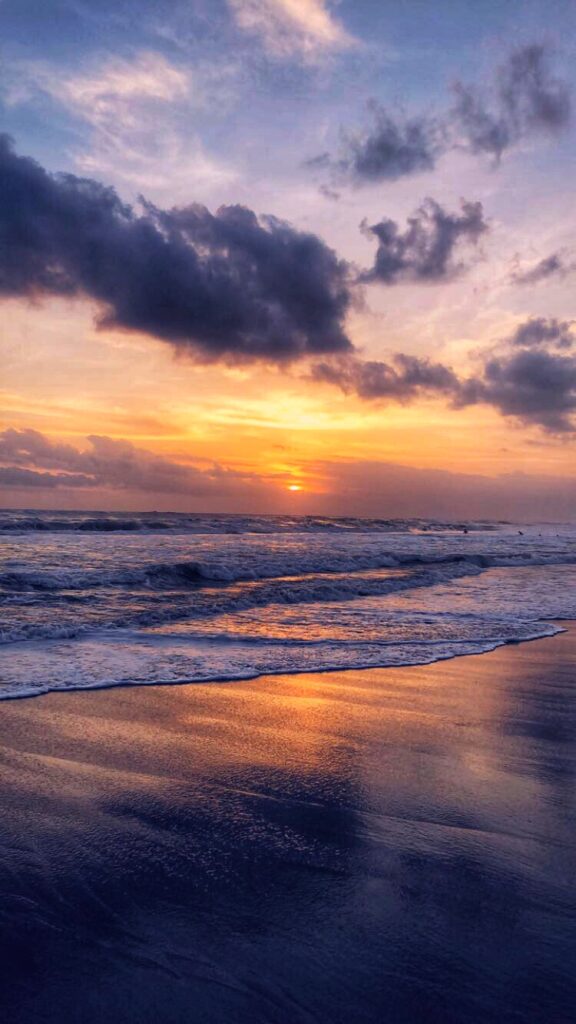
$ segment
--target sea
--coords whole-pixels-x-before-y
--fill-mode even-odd
[[[421,664],[488,651],[498,647],[561,632],[563,619],[576,618],[576,526],[569,524],[368,519],[344,517],[85,512],[17,510],[0,512],[0,699],[31,697],[50,691],[133,685],[170,684],[248,679],[264,675]]]

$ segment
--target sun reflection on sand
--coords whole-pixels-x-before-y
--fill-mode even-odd
[[[473,1020],[481,997],[486,1019],[543,1019],[531,981],[541,975],[545,995],[553,984],[564,1013],[573,935],[571,904],[574,792],[573,636],[567,635],[429,666],[259,678],[255,681],[54,693],[34,700],[5,702],[0,723],[3,807],[2,864],[35,911],[22,925],[20,906],[3,900],[0,929],[5,928],[4,956],[10,966],[15,939],[33,947],[44,978],[37,997],[59,1010],[52,1019],[67,1020],[93,995],[80,964],[88,947],[99,1003],[129,1008],[125,1019],[145,1019],[154,999],[169,1007],[172,1019],[185,1019],[189,1006],[200,1007],[205,1019],[263,1020],[272,1000],[278,1020],[304,1020],[289,998],[296,976],[311,1018],[342,1023],[354,1017],[376,1021],[394,1000],[398,1020],[424,1020],[439,985],[451,1020]],[[16,958],[7,974],[6,999],[21,1007]],[[65,986],[54,964],[67,965]],[[36,989],[25,991],[35,1010]]]

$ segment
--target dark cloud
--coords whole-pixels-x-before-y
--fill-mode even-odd
[[[357,183],[366,183],[397,179],[433,169],[441,146],[438,127],[432,119],[425,117],[402,120],[394,116],[386,109],[374,103],[370,105],[373,115],[373,123],[369,129],[360,134],[343,133],[343,156],[335,165],[335,171]]]
[[[573,331],[573,321],[561,320],[553,318],[532,317],[519,326],[513,333],[508,340],[511,345],[528,347],[546,345],[561,349],[571,349],[576,341]]]
[[[318,188],[320,193],[323,197],[332,201],[338,201],[341,197],[340,193],[336,190],[326,185],[322,185]]]
[[[300,232],[273,217],[260,217],[242,206],[223,207],[214,215],[201,205],[164,211],[144,202],[139,213],[122,203],[113,190],[91,180],[65,175],[50,175],[34,160],[16,155],[7,136],[0,136],[0,294],[29,296],[46,295],[88,296],[100,306],[100,324],[142,332],[207,359],[288,361],[307,355],[343,352],[352,349],[342,324],[351,300],[348,266],[315,235]]]
[[[163,494],[193,495],[218,493],[228,487],[232,488],[247,480],[249,476],[235,473],[216,465],[205,471],[164,458],[144,449],[138,448],[124,440],[100,436],[88,436],[89,447],[81,450],[71,445],[54,442],[38,431],[30,429],[7,429],[0,433],[0,484],[15,487],[82,488],[107,487]]]
[[[571,111],[570,94],[567,85],[550,74],[547,50],[542,44],[533,44],[515,50],[504,65],[498,70],[494,87],[488,92],[458,83],[456,87],[456,104],[452,112],[452,118],[463,134],[467,146],[473,153],[488,153],[498,160],[507,148],[529,134],[559,131],[569,123]]]
[[[462,133],[467,148],[475,154],[488,153],[498,159],[511,144],[513,140],[510,126],[505,117],[489,112],[483,93],[471,86],[467,86],[457,82],[454,88],[456,102],[452,112],[452,122]]]
[[[576,428],[574,417],[576,410],[576,357],[568,351],[575,345],[571,322],[552,318],[535,318],[523,322],[487,356],[481,374],[462,383],[454,396],[454,404],[458,407],[480,403],[491,405],[503,415],[514,417],[525,423],[538,426],[553,434],[573,433]]]
[[[0,487],[13,488],[41,488],[56,489],[60,487],[87,488],[96,486],[95,479],[79,474],[73,474],[42,472],[12,466],[14,467],[0,467]]]
[[[574,264],[566,263],[565,258],[562,253],[556,252],[545,258],[526,270],[515,270],[510,277],[513,283],[521,285],[529,285],[536,284],[544,280],[555,277],[562,278],[575,269]]]
[[[329,171],[335,181],[345,180],[358,185],[394,180],[415,174],[433,170],[439,158],[450,150],[463,147],[474,154],[488,154],[498,161],[506,150],[526,136],[559,131],[568,125],[571,114],[571,98],[567,85],[550,73],[548,49],[540,43],[517,48],[496,72],[493,82],[485,89],[457,82],[453,88],[455,102],[436,116],[426,114],[405,118],[372,100],[372,124],[361,132],[342,131],[341,153],[337,158],[326,153],[308,162],[311,166]]]
[[[480,404],[490,406],[506,417],[511,417],[531,426],[536,426],[552,434],[573,434],[576,430],[576,355],[566,351],[573,346],[570,322],[533,318],[520,325],[512,335],[503,341],[485,357],[478,373],[468,378],[460,378],[449,366],[401,354],[394,356],[391,362],[363,361],[355,356],[318,363],[312,369],[313,380],[334,385],[365,400],[388,400],[406,404],[425,396],[443,398],[456,409]]]
[[[346,393],[354,393],[364,399],[386,399],[406,403],[426,394],[436,394],[451,395],[459,390],[458,379],[452,370],[444,365],[404,354],[396,354],[390,363],[378,361],[365,361],[355,358],[350,358],[332,362],[315,364],[312,369],[312,379],[337,386]]]
[[[456,255],[463,245],[475,246],[482,235],[488,230],[481,203],[462,201],[460,214],[447,213],[435,200],[427,199],[408,221],[407,229],[402,233],[394,220],[387,219],[364,229],[377,238],[378,247],[373,268],[361,275],[361,281],[377,281],[389,285],[402,281],[433,282],[453,278],[467,266],[464,261],[456,259]]]
[[[481,378],[473,379],[463,384],[455,400],[458,406],[481,403],[491,405],[504,415],[516,417],[525,423],[539,426],[552,433],[572,433],[575,428],[573,416],[576,411],[576,357],[545,351],[526,348],[511,355],[491,358],[486,364]]]
[[[513,52],[508,63],[501,68],[499,74],[499,93],[503,107],[518,133],[532,129],[555,130],[566,126],[570,118],[571,108],[570,94],[565,83],[551,75],[549,67],[549,56],[544,44],[533,44],[519,48]]]

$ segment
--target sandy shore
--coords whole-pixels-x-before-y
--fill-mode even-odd
[[[561,636],[426,667],[266,678],[250,682],[68,693],[0,704],[0,917],[2,1018],[14,1024],[264,1024],[373,1024],[572,1023],[576,1000],[576,626]]]

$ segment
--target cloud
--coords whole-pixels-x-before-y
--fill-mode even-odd
[[[454,372],[442,364],[403,354],[396,354],[390,363],[379,361],[364,361],[354,357],[328,363],[317,363],[312,368],[312,379],[337,386],[346,393],[354,393],[364,399],[384,399],[406,403],[427,394],[451,396],[459,391],[459,381]]]
[[[452,112],[453,121],[462,131],[466,145],[474,153],[486,153],[499,160],[506,149],[530,134],[555,132],[567,126],[571,112],[570,94],[567,85],[549,73],[547,48],[540,44],[532,44],[513,51],[506,63],[498,69],[495,83],[491,90],[484,91],[459,83],[455,86],[456,104]]]
[[[369,106],[372,116],[372,125],[361,131],[341,131],[341,152],[336,158],[327,153],[308,162],[310,166],[329,170],[334,184],[347,181],[357,186],[393,180],[433,170],[438,160],[449,151],[462,148],[474,154],[492,156],[497,163],[506,150],[530,135],[553,134],[567,127],[571,118],[571,99],[568,86],[549,72],[549,55],[545,45],[534,44],[515,49],[495,74],[493,83],[484,89],[458,82],[452,88],[456,101],[437,114],[423,113],[407,117],[372,100]]]
[[[339,21],[334,18],[326,0],[228,0],[229,7],[239,28],[248,33],[259,37],[268,55],[276,59],[299,58],[305,60],[314,60],[325,54],[350,47],[355,42]]]
[[[528,347],[549,344],[556,348],[563,349],[569,349],[574,346],[576,340],[573,331],[573,321],[561,320],[553,318],[532,317],[520,325],[508,339],[508,343],[513,346],[523,346]]]
[[[235,92],[231,87],[237,70],[229,62],[226,67],[197,61],[194,66],[172,63],[159,53],[143,49],[129,58],[113,57],[105,60],[91,61],[88,66],[71,74],[54,65],[36,61],[16,61],[9,65],[4,93],[8,105],[14,106],[31,101],[55,101],[80,122],[80,136],[88,127],[89,137],[73,153],[76,166],[85,174],[98,175],[159,197],[189,194],[190,185],[209,191],[227,184],[236,177],[237,172],[207,152],[192,127],[199,111],[227,109]]]
[[[423,395],[439,395],[456,407],[483,404],[552,433],[572,432],[576,407],[576,359],[570,322],[532,317],[486,356],[480,372],[464,381],[448,366],[400,354],[390,362],[362,361],[345,333],[344,320],[354,298],[353,270],[314,234],[299,232],[286,223],[239,206],[223,207],[215,215],[199,204],[164,211],[142,200],[138,212],[121,202],[113,190],[91,180],[68,175],[50,175],[36,161],[16,155],[7,137],[0,137],[0,231],[4,242],[0,255],[0,295],[36,298],[43,295],[85,296],[97,303],[99,325],[139,332],[169,343],[176,350],[206,361],[290,363],[301,358],[315,359],[312,376],[365,398],[409,402]],[[457,246],[476,243],[486,229],[481,204],[462,202],[462,214],[449,214],[429,199],[401,233],[393,221],[384,221],[370,229],[380,242],[373,269],[360,275],[360,280],[381,280],[390,285],[400,280],[432,281],[450,278],[465,265],[456,258]],[[86,474],[85,462],[71,464],[69,451],[62,472]],[[180,469],[170,467],[165,490],[175,486]],[[92,459],[102,453],[104,441],[92,438]],[[131,461],[129,478],[137,485],[137,466]],[[165,472],[157,461],[155,473]]]
[[[133,102],[141,100],[154,100],[164,102],[171,102],[188,96],[192,84],[186,71],[171,64],[161,54],[151,51],[141,51],[131,60],[117,58],[112,59],[95,71],[72,77],[44,77],[44,87],[54,95],[79,110],[94,123],[108,126],[112,117],[121,116],[124,121],[133,121],[134,115]]]
[[[525,270],[515,270],[511,275],[511,281],[516,284],[523,285],[532,285],[554,277],[563,278],[569,273],[576,269],[575,263],[566,263],[563,253],[556,252],[541,260],[533,266]]]
[[[82,488],[110,487],[115,489],[164,494],[197,495],[210,495],[242,485],[252,474],[239,474],[216,465],[209,470],[203,470],[164,458],[124,440],[92,435],[87,438],[89,447],[81,450],[69,444],[54,442],[36,430],[8,428],[0,433],[0,484],[13,487]]]
[[[18,467],[0,467],[0,487],[15,488],[47,488],[51,490],[61,487],[76,488],[88,488],[96,485],[94,479],[81,474],[73,474],[41,472]]]
[[[357,184],[394,180],[433,169],[442,147],[438,126],[433,120],[424,116],[410,119],[400,119],[378,104],[372,103],[373,125],[362,133],[342,133],[344,156],[333,166],[336,172],[350,179]]]
[[[35,430],[6,430],[0,433],[0,487],[32,494],[39,491],[58,492],[58,502],[81,501],[79,492],[87,492],[90,502],[96,500],[125,508],[131,491],[139,508],[147,498],[157,507],[164,494],[170,507],[188,507],[195,497],[204,509],[208,501],[213,508],[221,498],[228,509],[231,498],[237,510],[239,500],[252,509],[255,493],[262,501],[270,496],[262,489],[262,481],[250,474],[241,475],[216,466],[204,471],[166,459],[121,440],[91,437],[83,451],[68,444],[58,444]],[[391,463],[355,460],[313,462],[306,467],[310,478],[323,480],[322,494],[309,496],[305,510],[336,514],[363,514],[393,517],[410,516],[436,516],[442,518],[525,517],[527,507],[534,519],[569,519],[573,517],[576,488],[574,480],[512,473],[495,477],[418,468]],[[66,494],[75,491],[71,500]]]
[[[459,377],[449,366],[402,354],[395,355],[391,362],[364,361],[355,356],[316,363],[312,369],[312,379],[330,384],[366,400],[393,401],[406,404],[424,397],[443,398],[455,409],[481,404],[491,407],[504,416],[516,419],[525,424],[538,427],[551,434],[574,434],[576,430],[576,355],[567,351],[575,345],[570,322],[533,318],[520,325],[513,333],[484,355],[479,371],[472,377]]]
[[[115,191],[89,179],[48,174],[38,163],[15,153],[7,136],[0,136],[0,228],[4,243],[0,257],[0,293],[9,296],[86,296],[98,303],[100,325],[144,333],[206,360],[287,362],[303,356],[342,352],[352,349],[342,324],[351,301],[348,266],[315,235],[298,232],[288,224],[271,217],[258,217],[249,209],[238,206],[222,207],[215,215],[199,204],[167,211],[142,201],[140,212],[120,202]]]
[[[488,229],[480,202],[461,201],[461,214],[447,213],[440,204],[428,198],[408,220],[408,227],[402,233],[394,220],[386,219],[365,229],[378,239],[378,247],[373,268],[361,274],[361,280],[368,282],[376,281],[389,285],[404,281],[433,282],[452,279],[466,267],[466,263],[454,257],[463,245],[475,246],[480,238]]]
[[[576,357],[525,349],[515,354],[492,359],[487,362],[481,379],[471,381],[464,388],[457,404],[464,405],[482,403],[491,405],[504,415],[517,417],[525,423],[537,425],[552,433],[572,433],[575,429],[573,415],[576,411]]]
[[[572,434],[576,429],[574,418],[576,411],[576,356],[570,353],[575,341],[571,322],[550,318],[529,318],[486,355],[481,374],[462,382],[454,396],[454,404],[458,407],[480,403],[490,405],[505,416],[512,416],[524,423],[537,426],[552,434]]]

